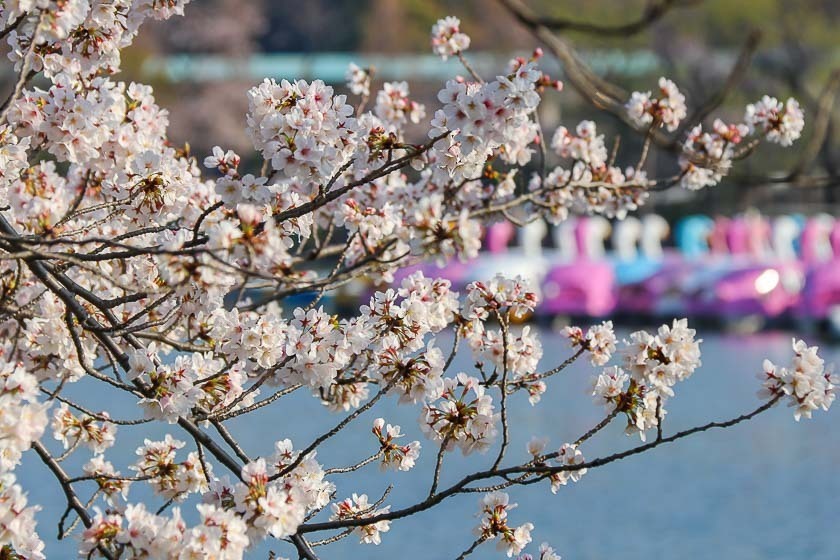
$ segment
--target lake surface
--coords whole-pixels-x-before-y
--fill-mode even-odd
[[[726,430],[708,431],[595,470],[552,496],[547,483],[510,490],[519,507],[510,514],[511,524],[532,521],[534,545],[546,540],[567,560],[731,559],[736,560],[836,560],[840,555],[840,412],[837,408],[796,424],[790,409],[778,406],[755,419]],[[758,406],[756,373],[765,357],[785,365],[791,358],[790,333],[766,333],[748,336],[728,336],[702,331],[703,367],[678,387],[664,425],[666,434],[700,424],[735,417]],[[402,407],[389,398],[348,428],[344,438],[328,441],[317,457],[328,466],[346,466],[370,455],[376,448],[370,429],[373,419],[381,415],[423,445],[417,467],[408,473],[381,473],[374,464],[357,473],[334,476],[339,500],[355,492],[378,498],[390,483],[396,486],[386,502],[396,509],[423,499],[428,491],[436,447],[423,438],[417,425],[418,409]],[[353,536],[318,551],[323,560],[356,558],[418,560],[454,558],[472,542],[480,494],[470,494],[452,498],[430,511],[393,523],[380,546],[359,545]],[[603,418],[603,410],[592,403],[587,391],[594,370],[583,360],[552,379],[541,403],[532,408],[522,394],[509,401],[513,440],[506,463],[522,462],[530,435],[548,436],[552,449],[575,439]],[[279,400],[256,418],[231,422],[230,427],[252,457],[269,452],[275,440],[290,437],[301,448],[340,419],[302,394]],[[46,506],[39,516],[39,533],[46,540],[48,558],[73,558],[76,543],[54,541],[56,522],[64,506],[62,493],[37,459],[29,452],[17,473],[32,501]],[[639,444],[623,434],[623,422],[617,421],[581,448],[588,460]],[[166,429],[121,428],[120,445],[107,456],[123,471],[141,437],[158,437]],[[547,369],[570,355],[565,339],[546,329],[542,339],[546,354],[542,366]],[[464,475],[467,463],[457,453],[447,457],[440,487],[445,487]],[[282,556],[295,557],[292,547],[275,541],[256,548],[248,557],[266,559],[270,549]],[[840,348],[819,344],[827,363],[840,363]],[[470,558],[505,558],[490,544],[485,544]],[[496,455],[468,457],[475,470],[489,467]],[[456,357],[455,368],[472,371],[468,351]],[[96,402],[80,386],[71,392],[87,403]],[[185,518],[192,519],[190,504],[184,507]],[[134,496],[143,495],[135,483]]]

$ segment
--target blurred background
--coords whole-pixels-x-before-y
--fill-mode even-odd
[[[141,37],[126,55],[124,78],[154,84],[159,102],[171,111],[173,141],[191,141],[195,153],[204,154],[215,144],[229,146],[245,156],[252,151],[244,134],[245,91],[265,77],[321,79],[344,91],[344,75],[348,62],[377,67],[376,81],[409,80],[413,98],[425,103],[430,116],[437,106],[436,93],[443,80],[464,72],[455,60],[443,63],[429,51],[429,28],[443,15],[456,15],[473,41],[468,56],[487,76],[496,74],[513,55],[528,55],[539,43],[494,0],[248,0],[195,0],[188,6],[188,17],[145,26]],[[742,119],[744,105],[771,91],[778,98],[794,95],[807,111],[806,141],[813,132],[819,97],[835,68],[840,67],[840,39],[835,31],[840,20],[840,3],[833,0],[602,0],[572,1],[535,0],[527,3],[541,16],[608,27],[641,21],[651,6],[666,5],[661,15],[629,31],[612,34],[570,29],[558,32],[578,49],[582,59],[599,75],[629,91],[651,89],[660,75],[668,76],[682,88],[690,109],[704,105],[722,91],[742,53],[750,55],[715,115],[725,119]],[[804,181],[810,188],[792,191],[760,179],[783,176],[797,161],[799,152],[764,146],[757,155],[740,164],[732,180],[739,187],[710,190],[691,196],[677,190],[655,198],[648,210],[677,215],[701,208],[706,212],[737,212],[756,206],[768,212],[817,212],[840,200],[836,187],[840,157],[836,136],[836,115],[831,116],[824,142],[808,171],[820,181]],[[621,134],[627,164],[634,163],[641,139],[627,132],[617,120],[596,110],[569,86],[563,93],[549,96],[541,107],[541,120],[549,134],[561,121],[568,127],[583,119],[595,119],[608,138]],[[650,171],[672,172],[671,160],[653,160]],[[554,75],[564,78],[558,64],[549,54],[542,64]]]

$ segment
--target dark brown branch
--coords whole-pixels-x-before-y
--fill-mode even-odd
[[[314,552],[309,544],[303,536],[299,534],[294,534],[290,538],[297,550],[301,560],[319,560],[318,556]]]
[[[92,519],[74,491],[70,479],[59,464],[55,460],[52,456],[40,442],[35,442],[31,445],[43,462],[51,471],[58,481],[61,487],[67,501],[68,507],[73,509],[81,520],[84,526],[88,528],[92,526]],[[104,547],[100,546],[99,550],[105,557],[113,560],[115,558],[113,554]]]
[[[813,121],[813,132],[799,159],[789,174],[789,178],[793,180],[802,175],[819,155],[827,137],[838,89],[840,85],[840,68],[832,72],[821,93],[817,102],[817,112]]]
[[[365,459],[353,465],[346,467],[342,467],[325,469],[324,474],[326,475],[339,474],[343,474],[356,471],[369,464],[375,461],[383,455],[384,450],[380,449],[379,451]]]
[[[361,526],[382,521],[403,518],[430,509],[448,498],[463,492],[467,485],[473,482],[490,478],[503,477],[526,473],[533,473],[548,476],[555,473],[575,471],[600,467],[652,449],[666,443],[673,442],[698,433],[713,429],[730,427],[753,418],[774,406],[781,399],[781,394],[748,413],[726,421],[714,422],[679,432],[671,436],[632,448],[622,452],[575,465],[560,465],[556,466],[527,464],[503,469],[477,472],[467,476],[448,488],[414,505],[372,516],[364,519],[346,519],[327,522],[306,524],[299,526],[298,531],[304,533]]]
[[[125,372],[131,370],[128,357],[111,337],[104,333],[105,327],[76,299],[77,295],[95,305],[100,299],[68,278],[62,273],[50,272],[48,266],[36,257],[30,257],[24,260],[30,270],[41,282],[48,289],[60,299],[84,329],[89,330],[112,356]],[[180,418],[177,423],[196,439],[236,476],[241,477],[241,465],[223,449],[210,437],[191,421],[185,418]],[[1,214],[0,216],[0,231],[11,238],[18,237],[18,233]],[[144,347],[134,336],[127,335],[123,337],[131,346]],[[118,322],[109,310],[99,307],[101,311],[112,324]],[[144,388],[136,381],[139,390]]]
[[[542,19],[538,16],[520,0],[499,0],[509,13],[531,32],[538,40],[542,41],[561,63],[566,79],[581,96],[596,108],[607,112],[616,117],[631,129],[640,134],[648,134],[648,127],[641,127],[630,119],[624,106],[628,93],[622,88],[597,76],[580,58],[570,43],[556,34],[547,26],[542,23]],[[652,141],[658,146],[672,150],[677,148],[672,138],[660,130],[650,131]]]
[[[477,539],[463,552],[455,560],[462,560],[474,552],[481,544],[487,540],[487,537],[482,536]]]
[[[436,458],[435,468],[433,474],[432,484],[428,496],[430,497],[434,495],[438,488],[445,452],[450,440],[450,435],[446,435],[441,442]]]
[[[696,125],[701,123],[724,102],[726,98],[742,80],[745,76],[762,38],[762,33],[758,30],[753,30],[748,36],[735,63],[732,67],[723,85],[699,107],[693,112],[680,128],[680,133],[675,137],[675,141],[682,137],[684,133],[692,129]]]
[[[595,426],[580,437],[575,441],[575,445],[580,445],[595,435],[608,425],[619,413],[619,409],[616,408]],[[552,456],[557,456],[557,453],[553,453]],[[547,455],[544,459],[549,457]]]
[[[626,23],[615,25],[610,25],[577,21],[558,17],[544,17],[537,20],[539,24],[556,31],[568,31],[612,37],[629,37],[637,34],[647,29],[667,14],[674,7],[688,7],[702,2],[702,0],[661,0],[648,3],[643,12],[637,19]]]
[[[353,189],[385,176],[410,164],[411,160],[430,149],[436,143],[449,135],[448,131],[437,136],[403,156],[394,160],[375,171],[358,180],[350,182],[336,189],[317,196],[313,200],[274,215],[273,220],[281,222],[308,214],[339,198]]]
[[[345,418],[332,429],[318,437],[314,441],[298,454],[297,458],[279,472],[271,477],[270,480],[275,480],[289,473],[301,463],[305,458],[309,454],[313,451],[325,441],[339,433],[345,427],[359,416],[374,406],[395,384],[400,376],[395,374],[390,381],[378,391],[376,395],[367,402]]]

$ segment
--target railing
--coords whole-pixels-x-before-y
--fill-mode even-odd
[[[375,67],[378,78],[385,80],[441,80],[465,72],[457,60],[442,61],[437,56],[420,54],[410,55],[391,55],[356,53],[273,53],[253,55],[245,59],[210,55],[193,55],[181,54],[148,58],[142,66],[143,73],[151,77],[159,77],[173,82],[188,81],[202,82],[241,79],[251,81],[260,80],[265,77],[310,79],[318,78],[330,83],[342,82],[349,64],[353,62],[363,67]],[[635,76],[649,74],[662,67],[662,61],[653,51],[645,50],[627,52],[616,49],[583,52],[583,56],[597,73]],[[469,55],[470,61],[480,73],[491,76],[499,73],[513,56],[528,53],[497,54],[476,52]],[[554,76],[563,74],[558,61],[547,56],[541,62],[541,66]]]

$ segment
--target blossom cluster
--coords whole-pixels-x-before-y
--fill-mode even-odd
[[[534,312],[537,304],[537,295],[522,276],[507,278],[503,274],[498,274],[488,281],[476,281],[467,286],[467,295],[463,315],[469,320],[486,321],[493,314],[499,314],[509,320],[513,318],[523,318]]]
[[[681,172],[680,185],[689,190],[696,190],[715,185],[720,182],[729,171],[731,167],[736,148],[743,140],[748,131],[747,126],[742,124],[726,124],[719,119],[715,119],[711,132],[704,132],[701,125],[697,125],[689,133],[683,145],[683,153],[680,158]]]
[[[497,549],[506,553],[509,558],[518,554],[532,541],[530,533],[534,527],[532,523],[525,523],[516,527],[511,527],[508,522],[508,513],[518,505],[510,502],[509,495],[503,492],[494,492],[485,495],[481,501],[479,514],[481,518],[480,524],[476,529],[476,533],[480,538],[487,539],[497,538]]]
[[[439,399],[425,404],[420,426],[426,436],[433,441],[443,443],[447,449],[460,448],[464,456],[476,451],[484,452],[494,443],[498,431],[499,415],[495,410],[492,397],[487,391],[478,378],[469,376],[465,373],[459,373],[453,378],[445,378],[444,383],[444,391]]]
[[[179,558],[189,557],[239,559],[248,547],[269,535],[280,538],[293,534],[308,511],[321,509],[327,505],[335,487],[324,479],[325,473],[311,455],[300,460],[289,440],[277,441],[274,453],[267,459],[259,459],[244,466],[241,473],[242,482],[231,484],[226,477],[216,478],[210,470],[205,471],[201,459],[192,452],[184,462],[175,462],[175,452],[185,444],[168,436],[164,441],[148,441],[137,451],[141,458],[136,468],[163,496],[178,500],[190,493],[201,493],[204,501],[196,506],[201,520],[195,527],[187,527],[176,507],[168,517],[148,512],[143,504],[132,504],[98,513],[92,524],[83,534],[80,552],[85,555],[96,552],[100,548],[127,547],[134,557]]]
[[[74,84],[70,74],[60,73],[53,78],[51,87],[45,91],[38,88],[25,92],[22,98],[13,106],[9,121],[16,126],[18,135],[40,140],[35,146],[42,145],[60,161],[83,164],[97,158],[104,143],[112,137],[113,132],[126,117],[126,109],[121,89],[117,84],[106,78],[96,78],[87,87]]]
[[[544,179],[534,174],[529,187],[547,209],[546,219],[555,224],[566,220],[570,213],[597,213],[612,217],[622,218],[643,204],[647,197],[648,180],[644,172],[634,168],[621,169],[610,162],[603,134],[598,134],[596,124],[591,121],[581,121],[573,132],[561,125],[555,132],[551,141],[551,148],[561,159],[573,161],[571,168],[555,167]]]
[[[23,452],[30,448],[31,444],[39,440],[44,432],[48,422],[47,414],[48,404],[38,401],[39,390],[37,378],[23,368],[21,364],[0,360],[0,474],[13,470],[19,462]]]
[[[556,550],[549,545],[550,544],[544,542],[540,544],[537,556],[535,558],[533,555],[526,553],[519,556],[517,560],[562,560],[561,556],[554,551]]]
[[[802,417],[811,418],[812,412],[819,409],[828,410],[835,398],[836,388],[839,382],[836,376],[825,368],[824,360],[817,355],[818,347],[814,346],[809,347],[804,341],[793,339],[794,358],[790,367],[780,367],[768,360],[764,361],[763,370],[758,376],[764,383],[759,395],[765,398],[783,398],[794,409],[794,416],[797,421]]]
[[[364,69],[353,63],[351,63],[348,68],[345,77],[347,81],[348,87],[353,94],[357,95],[366,96],[370,96],[371,72],[369,69]]]
[[[789,146],[800,137],[804,126],[804,114],[796,100],[791,98],[784,103],[766,95],[757,103],[747,105],[743,123],[727,124],[718,118],[714,121],[711,132],[703,132],[701,125],[695,126],[689,133],[683,145],[683,153],[680,158],[681,172],[681,185],[690,190],[696,190],[715,185],[729,172],[734,158],[738,155],[735,148],[751,135],[757,138],[763,138],[772,143]]]
[[[385,419],[379,418],[374,421],[374,426],[372,431],[379,441],[380,445],[380,451],[383,457],[380,464],[383,470],[390,467],[395,468],[401,471],[408,471],[415,465],[415,461],[419,457],[420,443],[417,441],[413,441],[404,446],[395,441],[405,436],[401,431],[400,426],[385,424]]]
[[[498,275],[486,282],[474,282],[467,286],[467,295],[462,314],[464,320],[461,331],[476,358],[481,364],[488,363],[494,367],[493,376],[502,376],[502,383],[509,383],[514,386],[527,389],[532,404],[536,404],[547,387],[536,371],[543,354],[542,344],[529,325],[517,331],[509,327],[512,322],[524,319],[532,314],[538,301],[537,295],[522,277],[508,278]],[[501,328],[489,327],[487,322],[498,319]]]
[[[433,247],[429,254],[438,256],[438,262],[442,263],[449,259],[456,257],[463,261],[467,261],[476,257],[481,246],[481,225],[479,221],[470,218],[469,213],[466,209],[456,213],[447,212],[445,197],[441,194],[436,193],[420,200],[409,217],[408,223],[415,229],[417,235],[422,241],[422,246]]]
[[[9,186],[29,167],[27,151],[32,141],[27,137],[21,138],[16,135],[13,128],[8,125],[3,125],[0,129],[0,203],[7,206],[10,202],[8,195]],[[32,213],[38,215],[42,211],[36,211]]]
[[[564,328],[563,333],[569,339],[572,346],[578,348],[582,351],[587,351],[590,355],[590,361],[593,366],[602,366],[609,362],[616,349],[617,338],[614,332],[612,321],[605,321],[597,325],[592,326],[584,333],[580,327],[570,326]]]
[[[138,460],[131,468],[141,476],[148,477],[151,485],[155,491],[166,499],[183,500],[189,495],[204,492],[208,489],[207,482],[212,475],[212,471],[201,462],[197,452],[190,452],[184,461],[176,461],[177,450],[184,448],[185,442],[174,439],[168,433],[163,441],[144,440],[144,445],[136,449]]]
[[[356,126],[352,107],[346,103],[346,95],[334,95],[333,88],[318,79],[311,83],[301,80],[276,82],[267,78],[263,83],[249,91],[248,132],[255,147],[274,169],[290,179],[316,182],[327,181],[348,160],[355,144],[353,140]]]
[[[275,443],[274,453],[266,459],[259,459],[244,466],[242,472],[243,481],[229,486],[225,480],[217,481],[211,489],[210,502],[226,507],[231,507],[247,521],[249,536],[253,539],[261,539],[269,535],[279,539],[293,534],[308,512],[322,510],[329,502],[330,498],[336,487],[325,479],[326,474],[312,453],[302,458],[299,452],[294,451],[291,441],[287,439]]]
[[[108,421],[108,411],[102,413],[101,420],[84,413],[79,416],[74,415],[66,404],[63,404],[54,410],[52,426],[55,439],[61,441],[65,449],[81,444],[86,446],[97,455],[101,454],[115,443],[116,437],[116,426]]]
[[[220,360],[207,353],[195,353],[183,354],[176,357],[173,364],[163,364],[157,353],[156,344],[152,343],[144,349],[132,352],[129,358],[131,379],[140,379],[149,385],[155,395],[140,400],[139,404],[148,418],[161,419],[173,423],[198,405],[208,412],[221,409],[237,400],[241,394],[245,377],[241,363],[228,367]]]
[[[41,508],[37,506],[28,505],[27,497],[20,485],[16,483],[15,475],[8,473],[0,475],[0,529],[0,542],[11,547],[17,555],[28,560],[42,560],[46,558],[43,552],[44,544],[36,532],[36,524],[35,515]]]
[[[112,463],[104,458],[104,455],[100,454],[92,457],[83,467],[83,472],[89,477],[96,481],[99,490],[103,495],[106,504],[113,507],[118,507],[127,499],[131,483],[129,479],[121,475],[120,471],[116,470]]]
[[[529,146],[538,138],[537,125],[531,118],[541,100],[537,89],[544,77],[533,60],[513,68],[510,73],[488,83],[466,82],[454,80],[447,81],[445,88],[439,92],[438,99],[444,104],[443,108],[436,111],[429,132],[431,139],[447,133],[447,144],[435,150],[440,170],[446,172],[454,180],[478,178],[488,158],[496,152],[503,161],[521,166],[530,162],[534,150]]]
[[[668,399],[674,395],[673,387],[677,382],[686,380],[701,365],[699,344],[703,341],[695,339],[695,330],[689,328],[685,319],[673,320],[672,325],[662,325],[655,334],[639,331],[631,333],[629,339],[623,342],[623,367],[610,366],[593,379],[593,394],[596,404],[602,404],[610,411],[617,410],[626,414],[628,419],[627,434],[637,434],[644,442],[647,430],[659,425],[666,412],[664,405]],[[572,332],[573,343],[580,345],[586,342],[586,338]]]
[[[399,127],[407,122],[418,123],[426,115],[424,106],[409,98],[409,87],[406,81],[401,82],[386,82],[377,94],[374,112],[378,118],[385,123]]]
[[[460,30],[460,19],[450,16],[437,21],[432,28],[431,35],[431,42],[434,53],[440,56],[444,60],[451,56],[456,55],[468,49],[471,41],[469,36]]]
[[[577,482],[586,474],[587,469],[579,466],[586,462],[582,453],[576,444],[566,443],[557,451],[555,461],[569,470],[561,470],[549,476],[551,492],[556,494],[560,487],[566,485],[570,482]]]
[[[798,102],[791,97],[784,103],[773,97],[765,95],[759,102],[747,105],[744,119],[751,133],[757,132],[766,136],[768,141],[789,147],[801,134],[804,127],[804,114]]]
[[[661,126],[672,132],[678,128],[680,123],[687,115],[685,97],[671,80],[662,77],[659,81],[659,96],[652,96],[650,92],[633,92],[626,106],[628,115],[633,122],[640,126]]]
[[[376,504],[370,504],[366,494],[358,495],[354,493],[351,498],[332,504],[332,520],[339,520],[351,518],[368,518],[390,511],[389,505],[378,510]],[[390,521],[384,520],[357,527],[354,531],[359,537],[361,544],[381,544],[381,534],[390,530]]]
[[[8,43],[11,48],[9,56],[18,70],[30,51],[33,59],[30,63],[32,70],[44,72],[50,78],[67,71],[80,81],[101,74],[113,74],[119,72],[121,59],[120,51],[131,44],[137,35],[139,28],[146,19],[166,19],[174,15],[183,15],[188,0],[69,0],[61,2],[17,1],[5,3],[0,13],[0,21],[9,27],[20,17],[23,23],[9,34]]]
[[[754,135],[753,142],[762,139],[788,147],[800,137],[804,126],[804,114],[796,100],[791,98],[784,103],[770,96],[764,96],[760,101],[747,105],[743,123],[727,124],[718,118],[714,121],[711,132],[704,132],[701,124],[692,127],[685,138],[679,162],[681,169],[679,184],[688,190],[697,190],[718,184],[728,173],[736,156],[736,148],[747,136]],[[626,105],[627,117],[638,126],[664,126],[670,131],[675,131],[687,114],[685,99],[673,82],[663,77],[659,80],[660,97],[653,97],[650,92],[633,92]]]
[[[159,515],[148,511],[143,503],[128,505],[124,511],[111,510],[97,512],[88,528],[83,532],[79,552],[86,557],[92,557],[102,550],[112,550],[119,548],[132,558],[156,558],[170,560],[185,558],[217,558],[221,560],[233,560],[242,558],[250,542],[244,521],[234,513],[210,504],[200,504],[196,506],[200,516],[200,522],[189,528],[181,516],[180,508],[174,507],[170,516]]]
[[[551,493],[557,494],[561,486],[565,486],[570,482],[577,482],[586,474],[585,459],[577,443],[564,443],[557,451],[547,455],[543,455],[548,441],[547,438],[538,438],[534,437],[528,442],[527,451],[532,457],[532,464],[546,466],[550,464],[548,459],[552,460],[558,468],[549,475]]]

